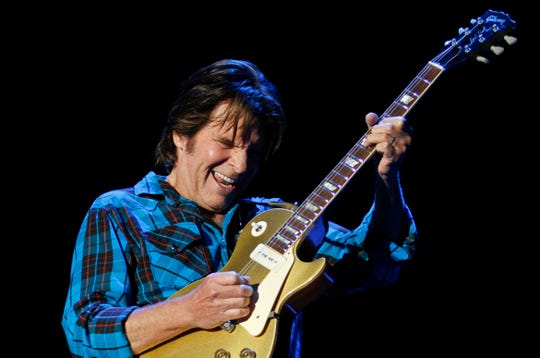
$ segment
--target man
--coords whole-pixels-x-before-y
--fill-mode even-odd
[[[276,321],[287,298],[280,288],[288,288],[298,266],[289,267],[287,263],[295,263],[296,248],[302,257],[317,260],[317,269],[314,275],[300,280],[291,293],[300,294],[310,281],[328,276],[321,269],[336,270],[343,257],[357,262],[356,284],[364,288],[391,284],[397,280],[401,265],[410,259],[415,247],[417,233],[412,216],[404,200],[399,180],[399,166],[411,140],[406,120],[400,117],[380,119],[370,112],[365,120],[370,130],[362,145],[376,152],[377,168],[375,201],[356,229],[350,230],[324,220],[317,203],[306,205],[306,210],[292,218],[293,223],[285,224],[283,234],[269,235],[262,231],[273,225],[274,215],[251,221],[275,208],[279,213],[277,221],[285,221],[295,207],[277,199],[242,197],[262,165],[281,145],[285,128],[285,118],[276,88],[255,65],[247,61],[227,59],[213,63],[198,70],[183,82],[156,149],[157,164],[165,169],[162,176],[152,171],[133,187],[109,192],[98,197],[89,209],[80,228],[73,256],[70,285],[62,321],[69,348],[74,356],[113,356],[124,357],[151,354],[173,342],[196,356],[206,347],[212,354],[227,353],[227,347],[213,346],[212,342],[241,334],[243,344],[253,336],[258,358],[273,351]],[[299,328],[296,324],[292,330],[294,352],[301,353]],[[245,256],[246,266],[231,264],[231,256]],[[239,254],[236,244],[243,241],[252,246]],[[332,183],[327,182],[321,195],[332,195]],[[272,242],[257,241],[260,235],[268,235]],[[201,346],[192,349],[193,341]],[[258,346],[262,339],[265,350]],[[256,350],[248,347],[247,353]]]

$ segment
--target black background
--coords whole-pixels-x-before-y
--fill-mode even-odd
[[[536,202],[536,140],[537,104],[531,95],[537,94],[532,11],[516,1],[457,1],[422,4],[389,3],[300,5],[240,4],[151,8],[144,5],[120,8],[98,7],[18,9],[13,13],[22,18],[9,27],[8,76],[16,80],[9,94],[17,94],[10,122],[15,130],[4,132],[15,186],[14,192],[29,196],[15,212],[18,225],[16,244],[21,251],[12,269],[26,274],[14,277],[24,288],[12,293],[11,302],[24,302],[29,318],[13,320],[24,332],[47,342],[45,350],[55,356],[68,356],[60,324],[75,237],[84,213],[98,193],[132,185],[153,168],[153,150],[180,80],[200,66],[225,57],[244,58],[255,62],[279,88],[290,124],[286,144],[257,180],[252,190],[260,195],[281,197],[290,201],[302,201],[365,131],[364,114],[370,111],[382,113],[418,73],[468,21],[490,9],[506,12],[518,25],[512,33],[519,41],[487,65],[473,61],[447,70],[407,116],[414,128],[414,142],[401,173],[406,199],[415,216],[423,243],[417,260],[397,288],[309,307],[306,313],[308,352],[321,352],[321,345],[339,355],[374,350],[384,353],[497,352],[503,350],[514,353],[523,349],[528,337],[516,322],[529,318],[530,260],[532,217],[538,210],[528,208]],[[367,165],[329,209],[330,218],[346,226],[355,226],[372,201],[373,168]],[[27,262],[27,250],[38,254]]]

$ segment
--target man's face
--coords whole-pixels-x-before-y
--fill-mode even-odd
[[[240,121],[236,135],[233,135],[235,129],[214,119],[224,115],[227,105],[223,104],[217,106],[212,115],[213,119],[190,139],[185,138],[176,133],[174,135],[174,140],[177,147],[178,160],[175,170],[176,181],[174,185],[181,195],[195,201],[203,209],[213,212],[220,212],[225,209],[244,192],[258,171],[264,155],[263,141],[257,128],[243,129],[242,124],[243,120]]]

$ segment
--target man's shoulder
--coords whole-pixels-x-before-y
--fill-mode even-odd
[[[98,196],[94,202],[92,207],[96,208],[110,206],[114,207],[137,206],[148,206],[155,207],[157,203],[156,197],[163,197],[163,190],[160,185],[160,181],[165,180],[165,177],[158,175],[153,172],[149,172],[138,182],[134,186],[115,189],[105,192]]]
[[[296,209],[296,204],[291,203],[287,202],[280,198],[253,197],[250,197],[242,199],[241,206],[246,207],[250,207],[255,210],[255,215],[264,211],[276,208],[284,208],[292,210]]]

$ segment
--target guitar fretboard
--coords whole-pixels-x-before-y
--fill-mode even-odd
[[[308,197],[297,208],[284,224],[269,241],[268,245],[279,252],[283,253],[298,239],[304,235],[314,222],[330,204],[363,166],[372,156],[375,151],[375,147],[365,147],[363,144],[370,131],[369,129],[347,153]],[[405,116],[445,69],[441,66],[433,62],[429,62],[381,116],[381,118],[393,116]]]

